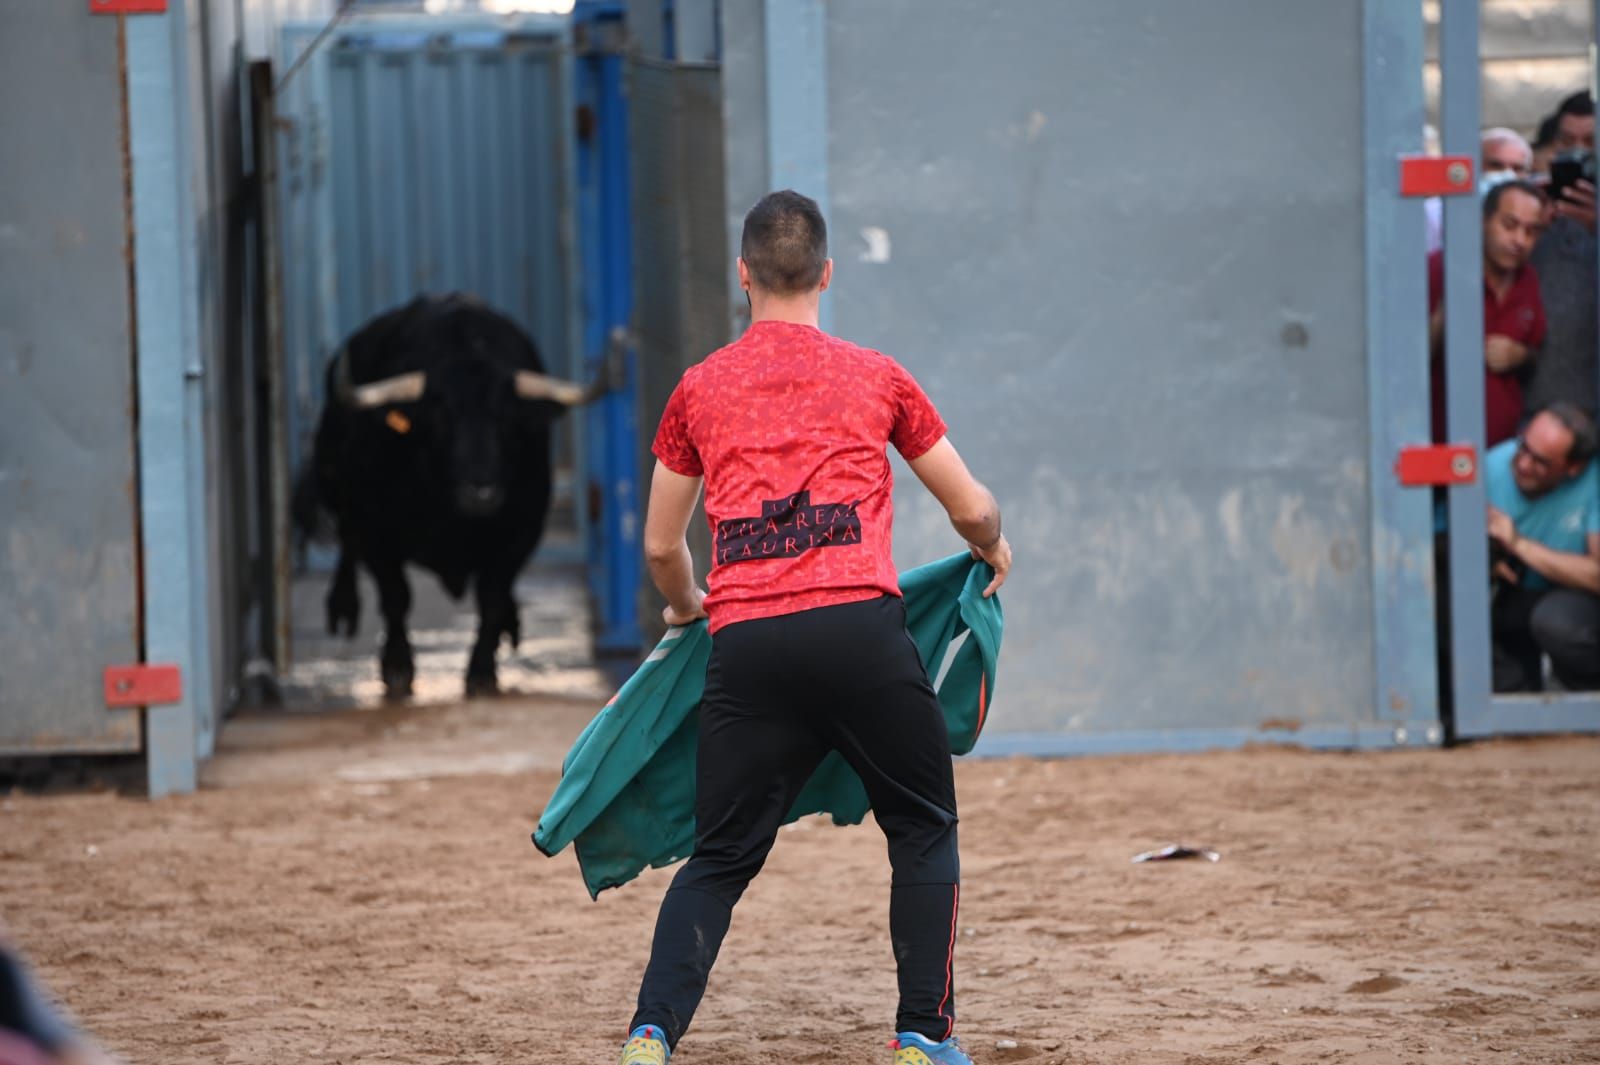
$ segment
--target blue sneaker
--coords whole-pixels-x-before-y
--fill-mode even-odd
[[[892,1065],[973,1065],[972,1059],[962,1050],[954,1036],[941,1042],[934,1042],[915,1032],[898,1033],[888,1046],[896,1051]]]
[[[633,1030],[623,1049],[620,1065],[665,1065],[670,1055],[664,1032],[656,1026],[644,1025]]]

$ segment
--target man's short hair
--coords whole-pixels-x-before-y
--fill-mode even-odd
[[[1520,191],[1531,196],[1542,205],[1546,200],[1546,195],[1541,188],[1528,181],[1522,179],[1506,180],[1495,185],[1485,194],[1483,202],[1483,216],[1485,220],[1492,218],[1498,211],[1503,196],[1509,191]]]
[[[1594,419],[1578,405],[1565,401],[1557,401],[1544,406],[1538,413],[1549,413],[1564,425],[1572,435],[1567,461],[1585,464],[1595,455],[1600,444]]]
[[[1557,109],[1554,116],[1558,122],[1560,117],[1569,116],[1587,117],[1594,115],[1594,99],[1587,90],[1582,90],[1571,95],[1563,100]]]
[[[740,253],[755,284],[774,295],[793,296],[815,289],[820,283],[828,255],[826,225],[818,204],[810,198],[791,190],[782,190],[767,194],[750,209],[745,218]]]
[[[1529,147],[1527,141],[1516,131],[1504,126],[1487,128],[1480,133],[1480,146],[1486,146],[1494,143],[1509,142],[1519,146],[1526,151]]]

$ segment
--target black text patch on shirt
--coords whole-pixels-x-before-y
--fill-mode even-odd
[[[760,516],[725,519],[717,524],[715,552],[717,565],[764,559],[795,557],[813,549],[861,543],[861,523],[856,511],[860,502],[812,504],[809,490],[778,500],[763,500]]]

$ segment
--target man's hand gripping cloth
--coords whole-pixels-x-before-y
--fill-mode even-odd
[[[687,857],[692,849],[697,722],[711,642],[705,620],[670,630],[614,697],[584,729],[563,761],[562,777],[541,816],[532,841],[549,857],[573,843],[590,896],[633,879],[646,867],[663,867]],[[913,569],[899,576],[910,632],[943,706],[953,754],[970,752],[981,732],[994,691],[1004,619],[998,595],[986,599],[981,595],[994,573],[988,565],[963,553]],[[835,752],[825,758],[790,810],[785,823],[812,813],[828,813],[837,825],[859,824],[870,806],[864,788],[843,758]]]

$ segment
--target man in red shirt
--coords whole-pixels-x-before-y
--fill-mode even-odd
[[[763,864],[788,809],[825,754],[837,750],[860,776],[887,842],[892,870],[890,930],[899,983],[895,1065],[971,1065],[954,1038],[953,950],[959,887],[956,803],[948,738],[940,705],[910,637],[892,556],[892,473],[885,449],[891,442],[947,511],[958,534],[995,572],[986,597],[1005,581],[1012,560],[994,497],[972,477],[946,436],[946,425],[912,376],[888,356],[827,335],[818,328],[818,301],[831,282],[825,223],[815,202],[790,190],[765,196],[746,216],[737,272],[751,302],[752,324],[743,337],[686,371],[665,408],[652,450],[657,457],[646,518],[645,549],[653,581],[669,602],[663,616],[670,626],[707,616],[713,641],[698,724],[694,850],[664,897],[622,1065],[662,1065],[692,1019],[738,898]],[[685,536],[703,481],[714,556],[706,595],[697,588]]]
[[[1483,248],[1485,360],[1485,449],[1516,435],[1524,408],[1521,375],[1534,351],[1544,343],[1545,319],[1537,275],[1529,260],[1544,224],[1544,197],[1536,187],[1520,179],[1498,183],[1485,194]],[[1447,434],[1443,356],[1443,251],[1435,251],[1428,258],[1433,440],[1443,444],[1449,435],[1461,439],[1462,431]]]

